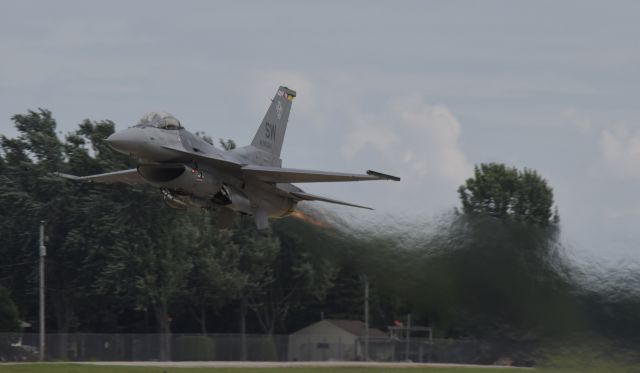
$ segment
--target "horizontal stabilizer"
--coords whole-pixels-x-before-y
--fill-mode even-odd
[[[144,183],[145,181],[140,175],[136,169],[128,169],[130,170],[125,170],[106,173],[86,176],[78,176],[56,172],[55,175],[68,179],[76,181],[80,181],[104,183],[110,183],[121,182],[133,185]]]
[[[341,201],[320,196],[310,194],[301,192],[289,192],[294,196],[302,200],[309,201],[319,201],[336,204],[366,209],[373,210],[372,208]]]
[[[245,176],[254,177],[265,182],[276,183],[297,183],[320,182],[343,182],[373,180],[400,180],[392,176],[377,173],[370,171],[366,174],[357,174],[333,172],[308,170],[249,165],[241,168]]]

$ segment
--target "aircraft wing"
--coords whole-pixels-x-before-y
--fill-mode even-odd
[[[328,198],[320,196],[310,194],[302,192],[291,192],[289,193],[301,200],[310,201],[319,201],[336,204],[366,209],[373,210],[372,208],[341,201]]]
[[[265,182],[276,183],[297,183],[320,182],[342,182],[372,180],[390,180],[399,181],[400,178],[393,176],[384,174],[369,170],[366,174],[356,174],[332,172],[307,170],[285,168],[262,166],[257,166],[249,165],[241,168],[241,171],[247,176],[252,176]]]
[[[141,177],[136,169],[128,169],[130,170],[125,170],[106,173],[86,176],[78,176],[56,172],[55,175],[68,179],[76,181],[81,181],[105,183],[123,182],[132,185],[145,183],[145,180]]]
[[[205,162],[219,168],[234,169],[239,169],[242,165],[242,164],[231,161],[226,160],[221,157],[214,154],[199,153],[187,151],[183,149],[176,148],[168,146],[162,146],[163,148],[171,151],[184,157],[188,157],[196,160]]]

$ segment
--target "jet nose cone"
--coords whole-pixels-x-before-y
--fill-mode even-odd
[[[107,138],[106,137],[106,142],[114,149],[119,152],[126,154],[134,154],[138,148],[140,148],[144,143],[142,137],[138,134],[136,130],[132,129],[128,129],[114,133]]]

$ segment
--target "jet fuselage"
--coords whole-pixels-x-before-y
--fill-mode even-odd
[[[259,207],[270,217],[283,217],[294,211],[297,201],[283,196],[277,185],[272,185],[261,183],[248,183],[236,172],[224,172],[201,162],[186,154],[191,152],[206,155],[210,155],[245,164],[271,165],[271,156],[253,148],[251,153],[244,149],[222,151],[179,125],[162,128],[149,124],[140,124],[117,132],[106,139],[110,146],[117,151],[137,158],[142,162],[138,168],[138,173],[150,184],[162,190],[163,198],[169,206],[176,208],[207,208],[224,207],[239,213],[250,214]],[[299,189],[290,184],[279,186],[285,189]],[[184,150],[185,154],[179,154],[167,148]],[[259,206],[250,201],[260,201]]]
[[[105,140],[117,151],[138,158],[141,162],[137,168],[81,177],[62,173],[56,174],[71,180],[108,183],[119,182],[134,184],[146,183],[159,188],[166,203],[175,208],[219,208],[231,214],[220,214],[221,221],[232,221],[234,213],[250,214],[254,216],[258,229],[268,228],[268,217],[281,217],[292,213],[299,201],[321,201],[336,204],[370,209],[364,206],[306,193],[291,183],[361,181],[368,180],[400,180],[396,177],[372,171],[362,174],[282,168],[281,152],[292,102],[296,95],[295,91],[281,85],[277,91],[250,145],[228,150],[219,149],[185,129],[175,117],[165,112],[152,112],[145,115],[136,125],[112,134]]]

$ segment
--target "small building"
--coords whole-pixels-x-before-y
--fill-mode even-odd
[[[337,320],[327,319],[312,324],[289,335],[289,360],[296,361],[357,360],[364,360],[365,323],[358,320]],[[369,341],[389,339],[387,334],[378,329],[369,328]]]

